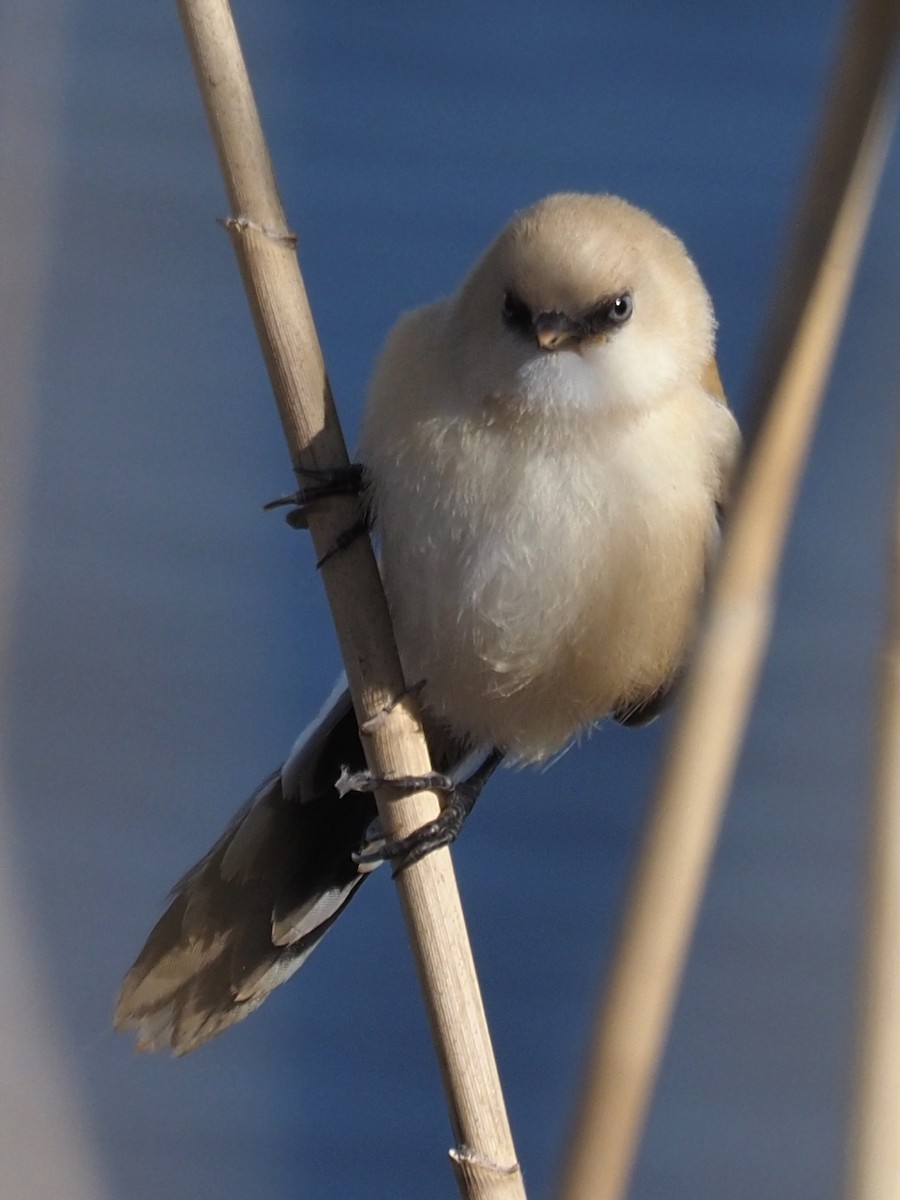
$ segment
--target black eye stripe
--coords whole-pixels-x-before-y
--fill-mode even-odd
[[[532,329],[533,319],[532,314],[528,306],[511,291],[507,291],[504,296],[503,313],[504,322],[510,327],[527,333]]]
[[[632,292],[626,291],[602,301],[579,321],[573,323],[580,331],[580,337],[595,336],[612,330],[626,323],[632,316],[634,306]],[[502,313],[503,321],[508,327],[528,335],[532,334],[534,327],[534,316],[529,306],[512,291],[508,289],[504,295]]]

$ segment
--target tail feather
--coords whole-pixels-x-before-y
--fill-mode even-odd
[[[370,844],[377,810],[373,795],[361,793],[338,794],[336,784],[345,769],[355,773],[366,765],[348,692],[336,693],[296,745],[286,763],[263,783],[207,854],[175,885],[167,908],[123,981],[113,1021],[118,1030],[136,1030],[138,1050],[170,1049],[174,1055],[186,1054],[255,1010],[273,990],[300,967],[355,894],[373,866],[356,863],[353,853]],[[441,728],[428,730],[436,767],[479,790],[500,758],[489,747],[467,748]]]
[[[351,856],[365,844],[367,831],[377,814],[373,796],[360,794],[338,795],[333,785],[344,765],[355,771],[364,765],[355,719],[345,692],[282,769],[268,778],[205,857],[176,884],[170,903],[123,982],[114,1017],[116,1028],[136,1030],[138,1050],[170,1049],[175,1055],[189,1052],[250,1013],[281,983],[299,968],[343,910],[365,878]]]

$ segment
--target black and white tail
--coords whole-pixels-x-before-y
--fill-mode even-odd
[[[354,855],[378,840],[377,808],[372,794],[351,791],[340,794],[336,785],[344,773],[363,771],[365,762],[349,694],[341,690],[298,740],[287,762],[262,784],[214,846],[174,887],[170,903],[123,982],[113,1019],[117,1030],[136,1030],[138,1049],[188,1053],[255,1010],[273,989],[299,969],[374,867],[358,864]],[[470,790],[476,794],[500,757],[496,755],[485,765],[488,750],[467,754],[446,735],[430,737],[436,765],[459,781],[473,778]]]
[[[139,1050],[170,1049],[175,1055],[191,1051],[257,1008],[271,991],[300,967],[366,878],[366,870],[355,863],[353,853],[362,849],[377,812],[373,795],[352,792],[340,797],[334,787],[342,768],[361,771],[365,765],[349,696],[345,691],[298,742],[287,763],[264,782],[208,853],[175,885],[170,903],[123,982],[114,1017],[117,1029],[136,1029]]]

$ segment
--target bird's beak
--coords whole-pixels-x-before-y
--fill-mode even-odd
[[[533,320],[533,329],[536,340],[541,349],[550,351],[558,349],[571,342],[578,340],[581,332],[577,324],[563,313],[554,311],[540,313]]]

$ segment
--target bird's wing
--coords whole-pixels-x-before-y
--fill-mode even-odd
[[[708,395],[727,407],[727,400],[721,380],[716,358],[712,357],[707,364],[701,376],[701,386]]]
[[[736,423],[727,412],[716,457],[719,475],[714,510],[715,524],[710,535],[707,574],[714,563],[718,549],[722,524],[740,447],[740,437]],[[644,698],[620,708],[612,714],[618,723],[631,727],[641,727],[653,721],[676,697],[684,666],[680,665],[663,686]],[[701,386],[708,396],[727,410],[727,401],[715,357],[711,357],[701,376]]]

